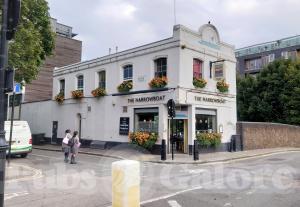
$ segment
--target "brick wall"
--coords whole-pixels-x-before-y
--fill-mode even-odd
[[[237,122],[237,134],[241,135],[243,140],[244,150],[261,149],[266,148],[289,147],[300,147],[300,127],[296,126],[282,124],[272,123],[247,122],[246,122]]]
[[[52,56],[46,58],[44,65],[40,69],[37,79],[33,80],[31,84],[26,85],[25,98],[24,102],[30,102],[48,100],[52,98],[52,94],[53,74],[54,67],[60,67],[71,64],[76,63],[81,61],[82,46],[82,42],[74,39],[72,39],[57,35],[56,37],[55,48]]]

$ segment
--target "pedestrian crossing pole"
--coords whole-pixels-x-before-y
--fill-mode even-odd
[[[13,79],[11,79],[6,75],[8,74],[6,71],[8,59],[8,40],[12,39],[16,30],[18,24],[20,12],[20,0],[2,0],[2,15],[0,45],[0,207],[4,207],[4,196],[5,176],[6,154],[8,147],[5,137],[5,133],[4,124],[7,117],[7,92],[13,91]]]

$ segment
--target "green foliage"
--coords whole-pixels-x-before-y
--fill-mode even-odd
[[[256,77],[237,78],[237,86],[238,118],[242,121],[251,121],[274,122],[300,125],[300,110],[299,106],[300,102],[300,63],[289,60],[277,60],[267,65]]]
[[[197,88],[204,88],[206,86],[207,82],[207,81],[201,78],[193,78],[193,85]]]
[[[129,133],[129,139],[131,143],[142,147],[146,149],[151,151],[156,142],[158,138],[158,134],[157,133],[145,132],[133,132]]]
[[[119,92],[127,92],[129,91],[133,88],[133,84],[131,80],[127,81],[123,81],[117,88]]]
[[[21,16],[18,28],[13,41],[9,42],[9,58],[8,63],[16,69],[16,81],[20,82],[24,79],[26,83],[29,83],[36,78],[39,71],[39,68],[43,63],[47,56],[51,55],[54,48],[55,38],[55,34],[52,32],[51,27],[48,3],[44,0],[22,0],[21,7]]]
[[[221,143],[221,139],[222,135],[219,133],[200,133],[196,135],[196,138],[199,144],[204,147],[216,147],[220,145]]]

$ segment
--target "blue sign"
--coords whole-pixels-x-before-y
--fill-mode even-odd
[[[14,87],[14,92],[17,93],[21,93],[22,91],[22,87],[20,83],[16,83]]]

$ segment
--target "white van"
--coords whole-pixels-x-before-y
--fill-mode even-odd
[[[11,154],[14,155],[21,155],[21,157],[25,158],[29,152],[30,153],[32,150],[32,136],[29,125],[28,125],[27,121],[14,121],[13,124],[12,142],[11,149]],[[7,143],[9,143],[10,132],[10,128],[11,122],[6,120],[5,124],[6,138]],[[8,151],[7,149],[7,153],[8,155]]]

